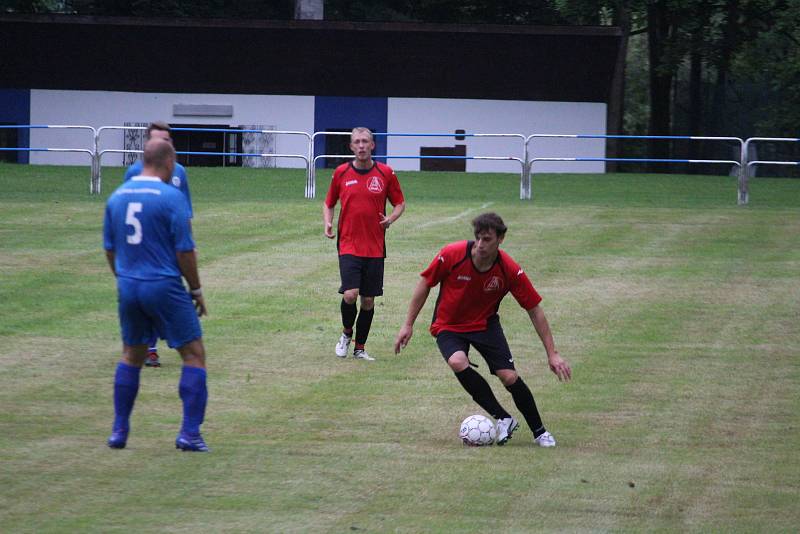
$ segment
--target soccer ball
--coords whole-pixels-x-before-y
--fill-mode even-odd
[[[472,446],[486,446],[490,445],[494,442],[496,435],[496,430],[492,421],[485,416],[476,414],[468,417],[461,423],[459,434],[460,438],[465,445]]]

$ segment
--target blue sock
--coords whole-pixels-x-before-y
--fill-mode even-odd
[[[114,383],[114,400],[115,416],[113,428],[114,431],[123,431],[127,432],[129,429],[129,420],[139,388],[140,368],[127,365],[119,361],[116,371]]]
[[[179,386],[179,393],[183,403],[183,421],[181,432],[185,434],[196,435],[200,433],[200,426],[203,422],[208,395],[206,383],[207,374],[205,369],[194,367],[183,366]]]

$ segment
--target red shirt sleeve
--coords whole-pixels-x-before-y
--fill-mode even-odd
[[[542,301],[542,297],[538,293],[521,267],[515,263],[510,262],[509,283],[510,291],[521,307],[526,310],[530,310],[536,306]]]
[[[388,191],[387,195],[390,202],[393,206],[395,206],[404,202],[404,196],[397,177],[392,169],[391,173],[388,186]]]
[[[450,263],[445,249],[442,249],[426,269],[420,274],[425,280],[428,287],[433,287],[440,283],[450,272]]]
[[[339,198],[339,187],[340,181],[338,178],[336,171],[334,171],[326,198],[325,203],[328,208],[334,208]]]

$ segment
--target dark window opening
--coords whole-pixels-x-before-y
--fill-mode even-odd
[[[220,155],[209,154],[178,154],[177,158],[178,162],[185,166],[201,167],[242,166],[242,156],[225,156],[221,154],[228,152],[242,153],[242,135],[237,133],[214,131],[175,131],[174,128],[232,129],[237,129],[222,125],[182,124],[172,124],[172,134],[173,143],[177,152],[194,152],[219,153]]]
[[[0,128],[0,148],[19,148],[19,130],[15,128]],[[0,162],[17,163],[19,160],[20,151],[4,150],[0,150]],[[13,123],[0,123],[0,125],[9,125]]]
[[[342,155],[351,154],[350,145],[350,132],[352,128],[332,128],[325,131],[328,132],[347,132],[349,135],[328,135],[324,136],[325,140],[325,154]],[[326,158],[324,161],[325,168],[334,168],[346,162],[351,161],[352,158]]]

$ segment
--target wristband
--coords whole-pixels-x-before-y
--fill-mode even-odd
[[[195,289],[190,289],[190,291],[189,291],[192,297],[198,297],[202,296],[202,289],[199,287]]]

